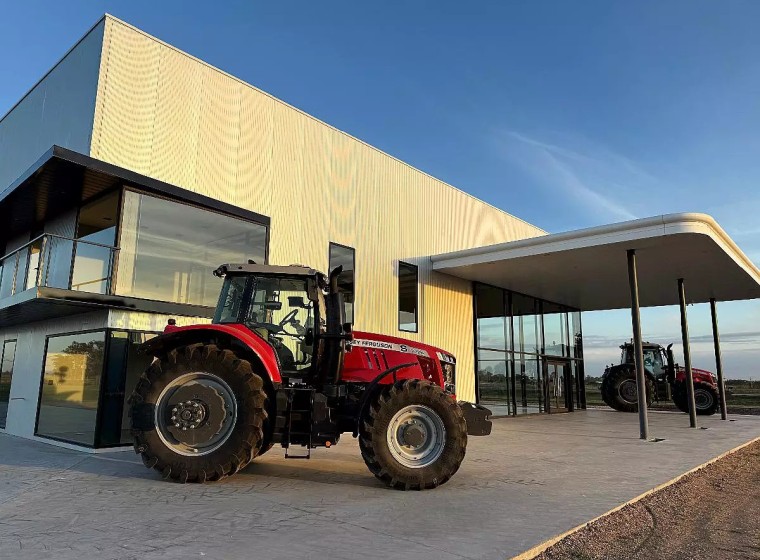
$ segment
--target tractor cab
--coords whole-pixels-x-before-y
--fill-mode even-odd
[[[224,280],[213,321],[214,324],[241,324],[260,337],[273,348],[283,377],[320,380],[324,383],[328,378],[336,379],[339,372],[335,370],[345,349],[345,341],[350,340],[351,325],[345,323],[345,304],[337,286],[337,278],[343,268],[337,267],[328,278],[319,271],[298,265],[275,266],[250,263],[222,265],[213,273]]]

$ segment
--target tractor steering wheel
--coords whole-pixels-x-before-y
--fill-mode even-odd
[[[293,319],[297,316],[299,309],[295,309],[291,311],[279,322],[279,326],[284,330],[284,326],[293,321]]]

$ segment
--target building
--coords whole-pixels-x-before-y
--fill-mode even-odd
[[[209,273],[221,263],[250,260],[275,264],[304,263],[324,271],[343,264],[342,282],[355,328],[421,340],[448,350],[458,356],[457,391],[462,399],[482,402],[501,415],[568,410],[584,406],[580,305],[566,292],[549,298],[546,283],[494,276],[483,268],[499,259],[477,260],[483,249],[532,238],[551,239],[546,232],[438,180],[113,17],[104,16],[0,121],[0,249],[4,256],[0,262],[0,428],[10,434],[90,448],[114,447],[130,443],[125,402],[147,362],[136,350],[140,343],[163,329],[169,317],[182,324],[210,321],[221,283]]]

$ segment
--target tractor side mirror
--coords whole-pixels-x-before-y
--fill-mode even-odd
[[[308,307],[305,303],[303,297],[299,296],[289,296],[288,299],[289,307],[294,308],[300,308],[304,309]]]
[[[315,338],[313,328],[307,328],[306,331],[304,339],[304,344],[307,346],[313,346]]]

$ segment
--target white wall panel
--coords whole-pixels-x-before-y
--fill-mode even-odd
[[[429,255],[538,235],[544,232],[478,200],[347,135],[274,98],[111,17],[107,21],[91,156],[92,156],[271,217],[270,262],[274,264],[304,263],[324,270],[328,267],[328,245],[331,241],[356,248],[356,328],[421,340],[453,351],[460,360],[460,397],[474,399],[474,371],[471,284],[432,272]],[[420,266],[420,333],[399,333],[397,321],[398,287],[398,259]]]

